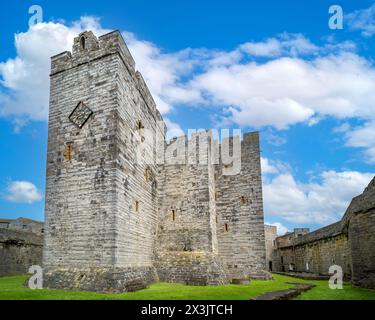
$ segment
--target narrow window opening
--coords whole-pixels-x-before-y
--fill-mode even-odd
[[[86,49],[86,40],[84,36],[82,37],[81,37],[80,41],[81,49],[84,50]]]
[[[150,181],[150,170],[151,169],[147,168],[146,167],[144,175],[147,183],[148,182]]]
[[[243,195],[240,200],[241,204],[241,205],[245,205],[247,202],[245,197]]]
[[[229,227],[227,223],[225,223],[224,226],[224,231],[225,233],[229,232]]]
[[[140,206],[139,201],[137,201],[136,200],[135,205],[135,209],[138,214]]]
[[[176,221],[176,210],[172,210],[172,220],[173,222]]]
[[[73,157],[73,145],[71,144],[67,144],[65,147],[64,154],[63,154],[65,161],[71,161]]]

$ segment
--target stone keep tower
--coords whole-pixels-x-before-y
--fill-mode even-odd
[[[66,52],[52,58],[46,200],[46,230],[44,260],[46,272],[46,285],[52,287],[79,288],[87,290],[131,290],[144,282],[148,283],[156,280],[156,273],[152,262],[157,219],[156,185],[150,177],[155,176],[156,166],[144,165],[135,159],[138,139],[145,127],[152,132],[165,131],[164,127],[158,126],[162,119],[140,74],[135,71],[135,63],[126,46],[120,33],[115,32],[96,38],[92,32],[84,32],[74,40],[73,53]],[[148,177],[144,177],[147,169]]]
[[[165,137],[165,124],[140,73],[135,70],[135,63],[120,33],[116,31],[97,38],[92,32],[84,32],[74,39],[73,53],[65,52],[52,58],[46,196],[44,263],[44,283],[45,287],[119,292],[136,290],[158,280],[198,284],[224,284],[235,278],[265,276],[265,255],[259,143],[258,133],[246,134],[242,143],[243,168],[240,175],[229,177],[222,175],[226,168],[223,164],[193,165],[170,165],[158,164],[154,139],[146,138],[146,132],[153,137]]]

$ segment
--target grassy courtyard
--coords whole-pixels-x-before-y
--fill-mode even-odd
[[[317,287],[301,295],[296,299],[304,300],[375,300],[375,291],[355,288],[346,283],[343,290],[330,290],[328,286],[328,281],[307,281],[280,275],[274,275],[275,280],[265,281],[252,281],[250,285],[242,286],[233,285],[196,287],[177,284],[159,283],[151,285],[148,289],[142,290],[134,293],[116,294],[102,294],[86,292],[75,292],[60,290],[31,290],[23,286],[28,276],[22,276],[6,277],[0,278],[0,300],[248,300],[267,292],[287,289],[294,286],[285,282],[298,282],[315,284]]]

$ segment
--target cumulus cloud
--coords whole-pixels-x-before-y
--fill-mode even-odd
[[[368,8],[355,11],[349,14],[345,17],[348,25],[351,30],[356,31],[360,31],[362,35],[366,37],[372,37],[375,33],[375,3]]]
[[[241,50],[249,54],[254,56],[267,57],[278,57],[283,55],[290,56],[295,56],[315,53],[319,51],[319,47],[315,45],[309,40],[300,34],[288,34],[282,34],[277,38],[270,38],[262,42],[249,42],[244,44],[240,46]]]
[[[263,158],[262,156],[261,161],[262,173],[265,174],[273,174],[278,173],[278,171],[276,167],[270,164],[270,162],[267,158]]]
[[[165,115],[174,108],[185,105],[207,109],[214,114],[218,123],[229,125],[249,126],[257,129],[267,127],[283,130],[299,123],[314,125],[325,117],[344,119],[358,118],[371,123],[375,120],[375,70],[371,61],[358,55],[354,44],[349,41],[338,43],[329,38],[325,44],[318,46],[300,34],[282,34],[262,41],[244,43],[229,51],[200,48],[193,49],[189,48],[174,52],[165,52],[155,44],[138,38],[131,32],[123,31],[123,35],[134,58],[147,83],[160,111]],[[91,17],[84,17],[70,25],[57,22],[42,23],[31,27],[27,32],[15,34],[16,57],[0,63],[1,86],[7,90],[0,90],[0,116],[10,117],[16,126],[15,130],[19,131],[22,126],[33,120],[47,120],[48,104],[50,56],[66,50],[71,50],[73,39],[79,32],[90,28],[97,36],[109,32],[101,26],[98,19]],[[374,151],[367,145],[366,157],[372,157]],[[274,141],[279,144],[284,142]]]
[[[285,173],[289,173],[291,170],[289,165],[281,161],[277,160],[273,160],[263,157],[261,159],[262,174],[263,174],[265,179],[267,179],[269,175],[270,176],[277,174]]]
[[[352,171],[345,171],[341,172],[331,171],[325,171],[320,174],[318,182],[304,183],[297,182],[291,173],[283,173],[274,177],[274,178],[264,182],[264,194],[265,212],[267,216],[276,216],[281,218],[290,223],[299,224],[312,224],[325,225],[339,220],[345,212],[352,198],[362,193],[364,189],[374,176],[374,173],[363,173]]]
[[[207,98],[211,100],[211,104],[225,106],[233,122],[239,125],[257,127],[272,126],[278,129],[284,129],[296,123],[309,121],[314,115],[329,116],[340,118],[360,117],[364,118],[375,117],[375,92],[371,89],[375,84],[375,71],[367,60],[349,52],[343,52],[338,55],[331,55],[308,60],[286,57],[271,60],[264,63],[251,62],[223,67],[213,68],[195,77],[193,81],[193,86],[200,89]]]
[[[71,51],[74,37],[84,30],[92,30],[97,37],[111,31],[102,27],[98,19],[94,17],[83,17],[78,21],[68,26],[58,22],[40,23],[31,27],[27,32],[15,34],[15,44],[17,56],[0,64],[1,85],[8,90],[10,94],[0,93],[0,116],[16,118],[18,124],[27,120],[46,120],[48,115],[49,87],[50,57],[64,51]],[[200,99],[200,92],[191,88],[186,88],[186,84],[181,82],[180,78],[190,73],[200,59],[200,51],[187,49],[174,53],[163,53],[161,49],[151,42],[140,40],[133,34],[129,32],[123,32],[126,42],[136,61],[137,69],[141,71],[152,93],[159,110],[164,114],[171,110],[176,103],[190,103]]]
[[[347,125],[339,128],[345,132],[346,146],[360,148],[364,149],[364,155],[367,162],[371,163],[375,163],[375,121],[367,122],[362,126],[352,128]]]
[[[15,181],[8,184],[6,192],[5,199],[10,202],[31,204],[35,202],[38,202],[42,200],[42,194],[33,183],[26,181]]]
[[[192,103],[200,99],[200,94],[198,90],[188,89],[179,79],[192,71],[197,62],[194,56],[193,50],[186,49],[175,53],[163,53],[161,49],[151,42],[139,40],[133,33],[125,32],[123,34],[130,51],[134,57],[138,68],[145,79],[154,97],[160,112],[165,114],[173,108],[173,104],[182,103]]]
[[[49,90],[50,57],[64,51],[71,50],[74,37],[83,30],[90,29],[98,35],[108,32],[102,29],[97,19],[90,17],[86,17],[68,27],[60,23],[41,23],[31,26],[27,32],[21,33],[15,35],[15,45],[17,56],[4,62],[0,63],[1,85],[11,92],[8,94],[0,93],[0,116],[11,116],[15,118],[18,125],[28,119],[43,121],[47,120],[48,112]]]

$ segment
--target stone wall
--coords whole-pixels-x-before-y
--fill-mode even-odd
[[[9,230],[0,228],[0,276],[19,274],[26,274],[31,266],[36,265],[42,266],[43,239],[41,235],[21,231]]]
[[[121,292],[138,289],[158,280],[202,284],[223,284],[233,278],[254,276],[264,278],[265,258],[259,139],[258,133],[245,134],[242,144],[242,172],[229,178],[225,173],[231,165],[211,163],[210,138],[201,139],[204,134],[197,135],[198,143],[187,152],[194,152],[199,147],[207,151],[200,153],[205,163],[186,164],[188,153],[170,148],[164,153],[165,124],[140,73],[135,70],[135,63],[118,31],[96,38],[92,32],[84,32],[74,39],[73,52],[66,52],[52,58],[48,151],[47,159],[46,213],[44,262],[45,270],[45,283],[47,287]],[[184,147],[189,142],[183,137],[173,142]],[[158,151],[160,146],[163,150],[161,160]],[[180,157],[184,160],[183,164],[178,162]]]
[[[156,263],[160,280],[196,284],[223,284],[228,282],[226,268],[218,254],[218,241],[216,231],[217,215],[216,211],[214,166],[211,162],[210,147],[211,136],[206,132],[193,135],[189,141],[185,137],[181,137],[171,143],[168,147],[166,154],[165,164],[159,168],[159,219],[158,238],[155,263]],[[179,159],[181,163],[176,163]]]
[[[346,234],[341,231],[341,222],[340,222],[299,237],[294,237],[291,244],[284,245],[277,240],[277,251],[274,257],[275,270],[287,272],[291,271],[296,272],[304,272],[313,273],[319,275],[329,275],[329,268],[334,265],[338,265],[342,267],[345,277],[350,279],[351,273],[350,252],[348,238]]]
[[[266,263],[267,269],[268,271],[272,271],[274,270],[273,261],[273,253],[277,236],[277,226],[265,225],[265,233],[266,253]]]
[[[348,234],[350,244],[353,276],[352,280],[353,284],[363,287],[370,288],[375,288],[375,177],[361,196],[354,198],[343,218],[343,226]]]
[[[264,222],[260,156],[259,137],[259,133],[246,133],[241,144],[241,173],[233,175],[225,173],[229,168],[223,163],[216,167],[217,183],[217,202],[219,255],[225,260],[228,267],[230,278],[237,278],[256,277],[264,278],[268,276],[265,272],[266,268]],[[230,144],[230,153],[232,153],[233,141]]]
[[[375,177],[361,195],[353,199],[342,220],[336,223],[296,238],[295,233],[290,233],[276,239],[276,246],[272,257],[274,266],[276,271],[285,272],[291,271],[298,272],[307,272],[322,275],[328,275],[330,266],[337,265],[343,269],[344,275],[347,279],[351,278],[352,283],[355,285],[368,288],[375,288]]]
[[[153,242],[156,229],[156,208],[155,197],[152,192],[153,185],[152,181],[146,181],[144,174],[145,165],[134,160],[141,132],[145,127],[155,130],[157,120],[162,119],[145,91],[141,76],[134,70],[135,64],[119,32],[113,32],[97,39],[91,32],[84,32],[74,40],[73,55],[68,52],[52,57],[48,152],[47,161],[46,214],[46,230],[44,262],[46,270],[46,286],[59,287],[60,274],[66,274],[66,283],[72,283],[78,288],[90,287],[90,280],[94,270],[106,274],[108,284],[101,288],[98,282],[97,291],[111,289],[110,281],[115,281],[122,268],[132,275],[131,282],[143,282],[144,286],[157,278],[152,266]],[[76,106],[83,102],[93,114],[85,118],[81,127],[71,120],[72,115],[79,120],[86,115],[74,114]],[[155,172],[155,168],[150,168],[150,173]],[[128,285],[122,289],[131,290]]]

